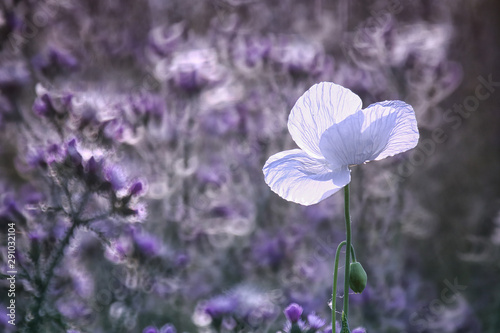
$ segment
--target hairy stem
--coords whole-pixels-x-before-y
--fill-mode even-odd
[[[332,296],[332,329],[334,333],[336,333],[336,325],[335,327],[336,319],[336,297],[337,291],[338,269],[340,253],[340,252],[343,246],[346,245],[346,241],[342,241],[338,246],[336,251],[334,269],[333,287]],[[351,257],[352,255],[354,261],[356,261],[355,250],[354,252],[354,248],[351,244]]]
[[[27,332],[38,332],[39,326],[43,318],[40,311],[43,307],[48,289],[56,268],[63,257],[65,249],[69,244],[77,228],[85,223],[80,218],[81,213],[86,205],[90,196],[90,192],[86,192],[80,203],[77,211],[75,212],[70,193],[66,186],[62,186],[68,199],[71,211],[71,226],[66,232],[64,237],[50,256],[45,278],[40,279],[38,283],[38,294],[35,298],[35,302],[32,308],[33,319],[27,325]]]
[[[55,251],[55,254],[51,258],[47,271],[45,279],[42,280],[39,285],[39,293],[36,297],[35,303],[33,307],[33,320],[29,322],[27,327],[29,332],[38,332],[40,322],[42,319],[40,312],[45,300],[49,285],[54,273],[56,267],[62,258],[64,253],[64,251],[73,236],[76,229],[80,224],[75,222],[74,220],[71,226],[67,231],[63,239]]]
[[[342,318],[342,323],[347,322],[348,315],[349,299],[349,290],[350,268],[350,257],[351,251],[346,251],[345,260],[345,269],[344,294],[344,298]],[[345,212],[346,234],[346,247],[351,249],[351,229],[350,208],[349,187],[348,183],[344,188]]]

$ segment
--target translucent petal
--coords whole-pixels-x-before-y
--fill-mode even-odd
[[[407,103],[400,101],[386,101],[372,104],[362,111],[365,115],[365,119],[363,129],[363,136],[372,137],[374,141],[378,142],[378,148],[373,153],[369,160],[378,160],[401,153],[413,148],[417,145],[419,138],[419,134],[416,117],[413,108]]]
[[[281,152],[270,157],[266,163],[263,169],[265,180],[272,190],[286,200],[305,205],[311,205],[319,202],[335,193],[348,183],[350,182],[350,172],[347,166],[332,170],[326,160],[313,158],[300,149],[294,149]]]
[[[320,141],[320,148],[323,155],[332,165],[346,165],[361,164],[373,160],[379,160],[408,150],[416,146],[419,136],[414,112],[411,106],[401,101],[386,101],[373,104],[367,108],[347,118],[339,124],[332,125],[323,135]]]
[[[355,94],[348,89],[330,82],[323,82],[313,86],[298,99],[291,111],[288,121],[288,129],[293,139],[297,144],[301,148],[310,155],[317,158],[323,158],[319,146],[320,139],[325,130],[333,125],[342,121],[349,116],[360,110],[362,105],[361,99]]]
[[[371,154],[372,146],[371,148],[370,142],[364,142],[361,133],[361,129],[363,125],[364,115],[361,111],[348,117],[340,123],[333,125],[325,131],[321,138],[319,146],[323,155],[328,162],[333,165],[349,165],[362,164]]]

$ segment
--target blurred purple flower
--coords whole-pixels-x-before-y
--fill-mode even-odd
[[[226,294],[213,297],[203,305],[204,312],[208,314],[213,318],[222,318],[230,315],[239,322],[244,322],[250,325],[254,326],[275,318],[277,314],[276,306],[272,302],[269,296],[245,285],[241,285],[234,288]]]
[[[150,116],[158,118],[164,115],[165,111],[163,102],[160,96],[151,93],[143,92],[139,94],[130,94],[128,97],[126,108],[130,108],[132,110],[134,117],[143,117],[147,118]],[[154,88],[152,87],[144,87],[144,89]],[[156,84],[153,81],[152,85]],[[142,118],[138,118],[137,121],[138,121]]]
[[[16,327],[10,324],[9,325],[9,320],[11,320],[10,315],[9,317],[10,311],[7,307],[10,304],[1,303],[0,308],[0,327],[4,327],[5,330],[6,328],[6,332],[10,332]]]
[[[202,185],[212,185],[219,186],[225,181],[225,177],[222,166],[213,166],[206,165],[199,167],[196,173],[196,177],[198,182]]]
[[[189,264],[190,260],[190,259],[189,255],[181,253],[177,255],[175,261],[175,265],[178,267],[184,267]]]
[[[156,70],[158,78],[168,78],[172,80],[175,86],[188,92],[194,92],[198,91],[204,87],[212,84],[221,80],[223,72],[221,66],[218,62],[216,52],[211,49],[194,49],[174,54],[170,63],[163,59],[157,66]]]
[[[229,314],[236,310],[239,304],[237,299],[232,295],[221,295],[213,298],[208,301],[205,305],[205,312],[213,318],[219,318],[227,314]]]
[[[6,96],[0,92],[0,125],[2,124],[2,120],[16,119],[15,118],[15,110],[13,105],[11,99]]]
[[[62,299],[57,303],[57,307],[61,314],[68,318],[73,320],[78,319],[82,319],[92,315],[92,309],[79,299],[73,299],[67,298],[69,299]]]
[[[158,333],[158,332],[157,328],[152,326],[147,326],[149,327],[144,328],[142,332],[143,333]]]
[[[307,319],[308,325],[309,323],[310,328],[317,329],[321,328],[322,327],[326,324],[326,321],[318,316],[313,312],[313,313],[308,314]]]
[[[223,135],[228,133],[237,131],[239,129],[240,119],[240,115],[238,111],[238,105],[243,99],[243,87],[233,83],[229,83],[206,91],[202,94],[201,101],[204,110],[201,113],[201,124],[203,128],[208,134],[217,135]]]
[[[67,154],[70,160],[73,165],[80,165],[82,162],[82,157],[80,153],[78,151],[76,147],[76,139],[71,139],[67,144],[67,149],[66,147]]]
[[[302,314],[303,310],[303,308],[299,305],[295,303],[291,303],[284,311],[284,313],[287,319],[292,323],[297,323],[300,318]]]
[[[170,324],[165,324],[164,326],[160,328],[159,333],[177,333],[177,331],[174,325]]]
[[[131,196],[135,196],[139,195],[143,193],[144,187],[143,182],[139,181],[135,181],[130,188],[129,192]]]
[[[117,191],[122,189],[126,186],[127,182],[126,176],[121,167],[117,165],[108,165],[106,168],[105,174],[106,178],[110,183],[113,189],[113,190]]]
[[[121,263],[131,254],[133,249],[133,245],[131,241],[128,237],[124,236],[112,241],[110,245],[106,247],[105,257],[112,262],[117,263]]]
[[[161,247],[161,243],[159,239],[155,236],[148,234],[144,232],[134,233],[134,240],[137,247],[139,251],[147,256],[155,256],[159,254]]]
[[[1,212],[3,216],[5,216],[14,221],[23,223],[26,222],[26,218],[22,210],[21,202],[17,200],[13,197],[9,195],[5,197],[4,196],[2,203],[3,207]]]
[[[366,330],[364,328],[360,327],[354,329],[353,328],[352,333],[366,333]]]
[[[226,205],[216,205],[209,210],[208,214],[210,217],[217,218],[229,218],[235,215],[235,211],[233,207]]]
[[[37,97],[34,102],[32,108],[33,112],[37,115],[42,117],[46,117],[50,119],[57,120],[65,119],[69,115],[72,110],[72,106],[73,94],[66,92],[58,92],[50,91],[41,84],[37,84],[35,90],[36,88]]]
[[[419,136],[414,112],[411,106],[401,101],[387,101],[373,104],[362,110],[360,98],[349,90],[333,83],[323,82],[312,87],[298,99],[289,116],[288,127],[293,139],[301,149],[288,150],[275,154],[268,159],[263,169],[265,180],[272,190],[285,199],[304,205],[311,205],[319,202],[335,193],[350,182],[350,171],[349,166],[382,159],[403,152],[416,146]]]
[[[78,68],[78,60],[67,51],[56,47],[50,47],[42,53],[35,56],[31,61],[34,67],[44,72],[45,73],[52,74],[52,72],[66,70],[74,70]]]
[[[169,26],[159,26],[152,29],[149,34],[149,41],[152,48],[156,52],[161,56],[167,55],[171,53],[181,44],[183,37],[183,33],[185,30],[185,22],[180,22]]]
[[[28,238],[33,242],[37,242],[38,243],[47,238],[48,234],[46,231],[42,230],[33,230],[28,234]]]
[[[84,168],[85,172],[85,180],[88,186],[92,188],[96,187],[97,189],[104,182],[103,171],[103,160],[98,160],[93,156],[91,156],[86,163]]]
[[[30,81],[31,77],[29,70],[25,63],[21,61],[4,61],[0,68],[0,88],[17,88],[22,86],[26,84]]]
[[[277,40],[272,46],[270,51],[269,58],[292,74],[317,74],[321,71],[324,57],[320,49],[312,44],[303,41],[295,40],[289,40],[289,37],[284,37]]]
[[[263,61],[269,54],[272,45],[269,39],[261,36],[243,35],[236,40],[234,44],[234,49],[233,53],[236,61],[247,67],[253,68]]]
[[[54,115],[57,113],[56,112],[53,106],[50,98],[48,94],[44,94],[36,99],[35,100],[33,106],[33,112],[39,116],[45,116],[49,117]]]

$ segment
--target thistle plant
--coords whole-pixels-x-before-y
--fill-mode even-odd
[[[141,214],[137,200],[143,190],[143,184],[139,181],[127,183],[117,166],[110,163],[103,157],[95,156],[83,158],[78,149],[76,140],[72,139],[67,143],[60,145],[53,144],[45,149],[39,148],[29,160],[32,173],[39,173],[38,177],[50,184],[51,192],[42,194],[45,200],[40,201],[35,218],[46,220],[47,224],[58,223],[63,236],[52,245],[47,233],[39,235],[33,233],[29,257],[22,265],[23,279],[31,286],[33,299],[26,316],[26,321],[21,323],[21,332],[39,332],[43,329],[50,330],[55,327],[64,328],[65,324],[55,303],[64,295],[48,291],[54,289],[55,273],[75,236],[82,229],[92,232],[106,243],[110,241],[94,228],[95,224],[104,221],[110,224],[136,220]]]
[[[372,104],[365,109],[361,109],[361,99],[349,90],[333,83],[324,82],[313,86],[297,100],[288,119],[288,128],[292,137],[300,148],[281,152],[269,157],[263,169],[266,182],[272,190],[285,199],[304,205],[316,204],[344,188],[346,240],[339,245],[335,257],[335,264],[332,301],[332,327],[336,321],[336,297],[337,273],[340,249],[345,245],[344,297],[341,321],[341,333],[350,332],[348,323],[349,303],[349,288],[358,293],[362,292],[366,286],[367,276],[360,263],[356,261],[351,234],[350,199],[349,184],[351,180],[350,167],[402,153],[417,146],[419,135],[413,107],[401,101],[386,101]]]

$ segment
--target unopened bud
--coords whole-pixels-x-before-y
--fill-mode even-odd
[[[350,279],[350,288],[356,293],[360,293],[365,289],[367,282],[367,275],[361,264],[358,262],[354,262],[350,264],[350,271],[349,275]]]

